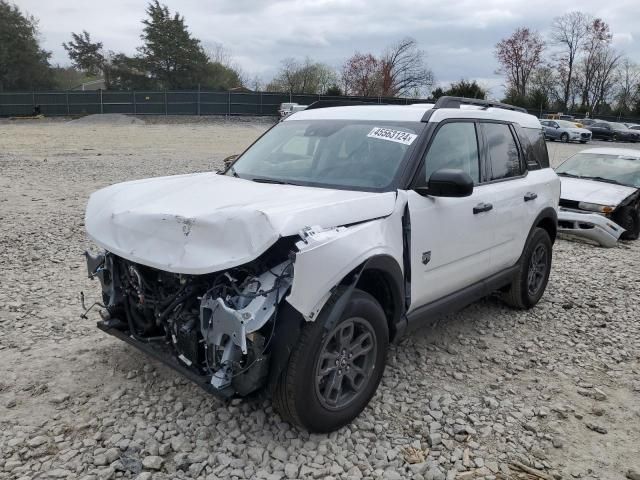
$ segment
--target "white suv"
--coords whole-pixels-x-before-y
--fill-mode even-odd
[[[313,431],[331,431],[353,420],[366,406],[381,380],[388,345],[413,327],[498,290],[513,307],[530,308],[539,301],[547,285],[556,230],[560,183],[549,164],[543,132],[537,119],[513,106],[445,96],[433,104],[405,106],[355,106],[316,109],[317,104],[278,123],[244,152],[226,171],[137,180],[108,187],[92,194],[86,212],[86,232],[105,251],[87,255],[89,276],[101,279],[104,308],[98,327],[167,363],[212,393],[222,397],[243,396],[267,386],[272,390],[274,406],[284,419]]]

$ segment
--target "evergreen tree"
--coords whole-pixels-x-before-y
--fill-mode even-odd
[[[32,17],[24,14],[14,5],[10,4],[4,0],[0,0],[0,91],[7,90],[26,90],[51,88],[53,84],[49,62],[50,53],[40,47],[37,37],[37,21]]]
[[[201,83],[207,70],[208,58],[201,45],[199,40],[191,36],[183,18],[177,13],[171,14],[167,6],[160,4],[158,0],[154,0],[147,7],[148,18],[142,21],[144,28],[141,37],[144,43],[139,49],[141,64],[149,77],[157,82],[158,87],[168,89],[192,88]]]

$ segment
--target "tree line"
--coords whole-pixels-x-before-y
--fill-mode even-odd
[[[434,85],[434,75],[426,60],[426,55],[415,39],[408,37],[391,44],[381,52],[354,52],[339,68],[309,59],[286,58],[282,61],[276,75],[266,84],[258,77],[249,78],[233,61],[232,54],[221,45],[207,49],[188,30],[184,17],[155,0],[148,3],[140,37],[141,43],[133,56],[107,49],[87,31],[73,32],[63,45],[72,63],[72,67],[55,67],[50,64],[51,54],[41,47],[38,40],[38,21],[5,0],[0,0],[0,90],[70,89],[92,80],[103,81],[107,89],[203,89],[226,90],[238,87],[288,93],[396,97],[439,97],[447,95],[487,98],[489,91],[475,80],[462,79],[446,87]],[[505,77],[506,91],[503,101],[532,109],[601,113],[640,114],[640,67],[613,47],[611,28],[604,20],[583,12],[570,12],[553,19],[545,36],[524,25],[496,44],[494,53],[499,66],[497,72]]]
[[[575,11],[553,18],[548,34],[544,37],[538,32],[527,27],[519,27],[508,37],[497,43],[495,47],[495,56],[499,64],[498,73],[505,76],[507,90],[505,101],[511,103],[535,109],[581,112],[593,115],[614,113],[624,115],[640,115],[640,67],[612,45],[613,35],[610,27],[604,20],[587,13]]]

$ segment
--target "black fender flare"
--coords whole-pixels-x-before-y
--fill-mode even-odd
[[[550,235],[552,243],[554,243],[557,236],[558,216],[556,209],[552,207],[546,207],[538,214],[531,227],[528,234],[527,241],[531,236],[535,228],[537,228],[542,222],[550,220],[554,228],[553,235]]]
[[[393,316],[389,321],[390,336],[392,340],[400,337],[406,328],[407,322],[404,301],[404,291],[405,279],[401,268],[397,261],[389,255],[383,254],[370,257],[344,277],[331,291],[330,295],[314,322],[324,322],[326,330],[330,330],[340,318],[361,278],[363,273],[369,270],[384,272],[386,282],[390,292],[393,305]],[[294,308],[285,300],[280,305],[271,347],[271,360],[269,376],[270,382],[278,381],[281,373],[284,369],[306,321],[301,313]]]

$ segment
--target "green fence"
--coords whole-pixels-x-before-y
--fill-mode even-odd
[[[301,104],[309,104],[319,100],[393,104],[405,104],[423,102],[427,100],[401,98],[311,95],[292,95],[280,93],[257,92],[173,91],[96,91],[8,92],[0,93],[0,116],[24,116],[41,113],[47,116],[56,116],[113,113],[144,115],[275,115],[281,103],[294,102]]]

